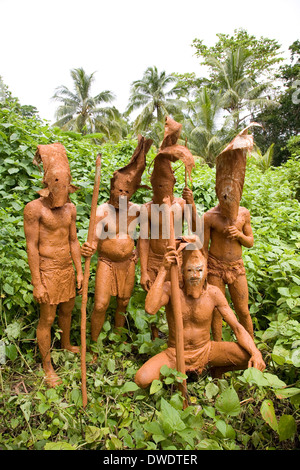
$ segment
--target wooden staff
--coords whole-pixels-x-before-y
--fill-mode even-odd
[[[175,338],[176,360],[176,369],[185,375],[184,341],[184,337],[183,322],[181,304],[181,299],[179,283],[179,269],[178,264],[172,264],[170,269],[171,287],[171,300],[175,326]],[[169,246],[176,250],[175,236],[174,231],[174,213],[170,209],[170,233]],[[186,380],[182,380],[184,381],[178,386],[183,395],[184,399],[183,408],[187,408],[187,401]]]
[[[86,375],[86,309],[88,294],[88,285],[90,273],[90,269],[91,257],[86,257],[85,262],[83,284],[82,292],[81,315],[81,383],[83,407],[85,408],[87,404]],[[92,245],[94,236],[97,206],[101,174],[101,154],[97,155],[96,164],[95,179],[92,199],[90,219],[88,233],[87,242]]]

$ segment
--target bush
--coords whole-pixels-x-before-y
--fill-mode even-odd
[[[33,300],[23,227],[23,209],[41,187],[42,174],[32,162],[37,145],[59,141],[66,147],[74,183],[81,189],[71,196],[77,208],[77,226],[80,243],[86,241],[94,179],[94,166],[97,153],[102,153],[102,174],[99,203],[108,199],[110,180],[113,171],[129,161],[137,142],[130,137],[116,144],[108,143],[99,147],[94,141],[94,137],[62,132],[43,123],[35,116],[22,116],[18,110],[18,103],[0,106],[0,154],[1,190],[0,217],[2,226],[0,287],[1,291],[1,316],[0,331],[7,361],[1,367],[0,386],[1,402],[0,447],[7,449],[252,449],[292,448],[298,445],[296,426],[299,421],[299,367],[300,335],[299,208],[296,196],[300,162],[295,158],[278,168],[271,168],[263,173],[249,159],[242,202],[251,212],[255,243],[251,250],[245,250],[243,255],[249,284],[250,310],[254,322],[256,341],[267,363],[267,373],[248,369],[243,373],[228,373],[223,380],[213,380],[206,374],[194,381],[188,377],[189,407],[182,411],[182,398],[177,389],[179,373],[163,367],[160,380],[153,383],[149,390],[141,390],[134,384],[134,376],[139,367],[150,357],[165,348],[165,339],[151,341],[150,328],[152,321],[157,321],[162,332],[168,334],[166,321],[163,314],[150,319],[144,310],[145,294],[139,284],[139,264],[136,271],[136,285],[126,313],[126,327],[119,335],[110,327],[116,300],[111,301],[104,326],[96,345],[89,343],[89,316],[92,309],[96,258],[92,258],[88,303],[87,346],[87,372],[88,406],[83,411],[80,387],[80,357],[59,349],[60,330],[54,325],[52,360],[63,382],[57,389],[46,390],[35,338],[39,310]],[[191,184],[197,204],[207,210],[216,204],[215,189],[215,170],[197,161]],[[74,343],[80,341],[80,297],[76,297],[71,336]],[[184,172],[181,166],[176,172],[176,191],[181,194],[184,184]],[[133,197],[140,205],[151,197],[150,191],[140,190]],[[143,177],[143,184],[150,184],[147,169]],[[147,157],[148,167],[154,156],[151,149]],[[93,362],[93,353],[98,353],[101,361]]]

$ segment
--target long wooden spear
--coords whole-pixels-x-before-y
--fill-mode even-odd
[[[82,292],[81,315],[81,386],[83,407],[85,408],[87,404],[86,373],[86,310],[88,294],[88,285],[90,273],[90,269],[91,257],[86,257],[85,262],[83,284]],[[90,218],[87,241],[90,245],[93,243],[95,228],[97,205],[100,185],[101,173],[101,154],[98,154],[96,160],[96,165],[94,186],[91,207],[91,211]]]
[[[171,300],[175,326],[175,338],[176,360],[176,369],[185,375],[184,339],[183,320],[182,316],[181,301],[180,289],[179,284],[179,269],[178,264],[173,264],[170,269],[171,289]],[[169,245],[176,250],[176,246],[174,230],[174,212],[170,210],[170,234]],[[183,408],[187,408],[187,398],[186,381],[185,378],[179,386],[179,388],[182,393],[184,399]]]

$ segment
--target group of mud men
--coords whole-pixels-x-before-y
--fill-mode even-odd
[[[111,180],[110,199],[98,207],[93,242],[80,245],[76,234],[76,209],[68,196],[77,189],[71,183],[71,175],[65,148],[60,144],[38,145],[34,163],[42,163],[44,172],[44,188],[39,191],[40,197],[27,204],[24,211],[24,226],[34,297],[40,306],[40,317],[37,329],[37,338],[47,385],[54,388],[60,381],[51,363],[51,328],[58,308],[58,321],[61,332],[61,347],[79,353],[79,348],[70,344],[71,315],[74,305],[76,293],[81,293],[83,279],[82,257],[90,257],[97,251],[98,258],[95,281],[94,306],[91,318],[91,340],[97,341],[112,296],[116,296],[115,328],[124,328],[126,309],[134,288],[136,264],[140,259],[141,277],[140,282],[146,292],[145,311],[153,316],[164,306],[168,325],[168,347],[147,361],[136,373],[135,381],[143,389],[160,377],[160,369],[164,364],[176,370],[175,327],[171,296],[170,268],[176,264],[179,270],[184,349],[185,372],[194,371],[200,374],[205,368],[211,368],[215,377],[221,377],[224,372],[255,367],[260,370],[266,368],[263,359],[253,340],[253,328],[248,306],[248,288],[242,256],[242,246],[252,248],[253,242],[249,211],[240,205],[245,174],[247,152],[254,143],[246,128],[217,157],[216,172],[216,193],[219,204],[205,213],[200,220],[191,189],[185,187],[181,198],[174,196],[175,177],[171,162],[182,161],[189,176],[195,161],[188,148],[177,143],[182,126],[167,116],[164,138],[154,162],[151,178],[152,200],[140,207],[129,200],[139,187],[152,141],[139,135],[137,147],[128,165],[114,172]],[[181,228],[187,211],[189,229],[192,235],[177,237],[176,248],[169,246],[169,235],[163,232],[168,224],[161,206],[168,207],[170,216],[179,217]],[[224,320],[231,328],[237,341],[222,341],[222,324]],[[235,312],[230,307],[224,295],[227,284]],[[133,235],[138,224],[140,228],[138,241]],[[153,339],[159,334],[155,325],[152,329]]]

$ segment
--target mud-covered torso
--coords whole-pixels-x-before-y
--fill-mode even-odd
[[[50,209],[41,198],[38,205],[39,215],[39,252],[40,256],[47,258],[64,260],[62,259],[70,260],[70,245],[69,241],[70,233],[70,229],[72,218],[72,203],[66,203],[63,207]]]
[[[185,350],[203,348],[210,340],[210,331],[213,312],[215,305],[214,295],[211,295],[212,287],[207,284],[207,287],[198,299],[186,295],[183,289],[181,289],[181,311],[183,320],[184,338],[184,346]],[[171,301],[170,301],[166,307],[166,311],[169,328],[169,336],[168,347],[175,347],[175,324]]]
[[[109,204],[106,203],[98,208],[98,216],[103,218],[98,223],[97,229],[98,243],[97,247],[98,255],[109,259],[112,261],[122,261],[128,259],[132,254],[135,248],[134,238],[135,236],[135,232],[138,222],[138,206],[130,203],[127,212],[117,210]]]
[[[156,204],[152,201],[151,201],[145,205],[148,213],[148,220],[150,244],[150,248],[153,253],[163,255],[166,251],[169,241],[170,234],[169,229],[169,218],[164,216],[162,210],[162,205]],[[172,210],[174,214],[174,219],[175,237],[182,234],[183,214],[185,202],[182,198],[177,198],[175,197],[172,202]]]
[[[235,261],[241,258],[242,254],[242,244],[237,240],[229,237],[228,226],[233,225],[241,232],[242,232],[247,219],[248,211],[242,207],[239,208],[237,219],[232,223],[220,213],[219,209],[217,207],[212,209],[205,214],[204,224],[208,222],[210,229],[210,242],[209,253],[216,258],[222,260],[229,262],[231,261]]]

